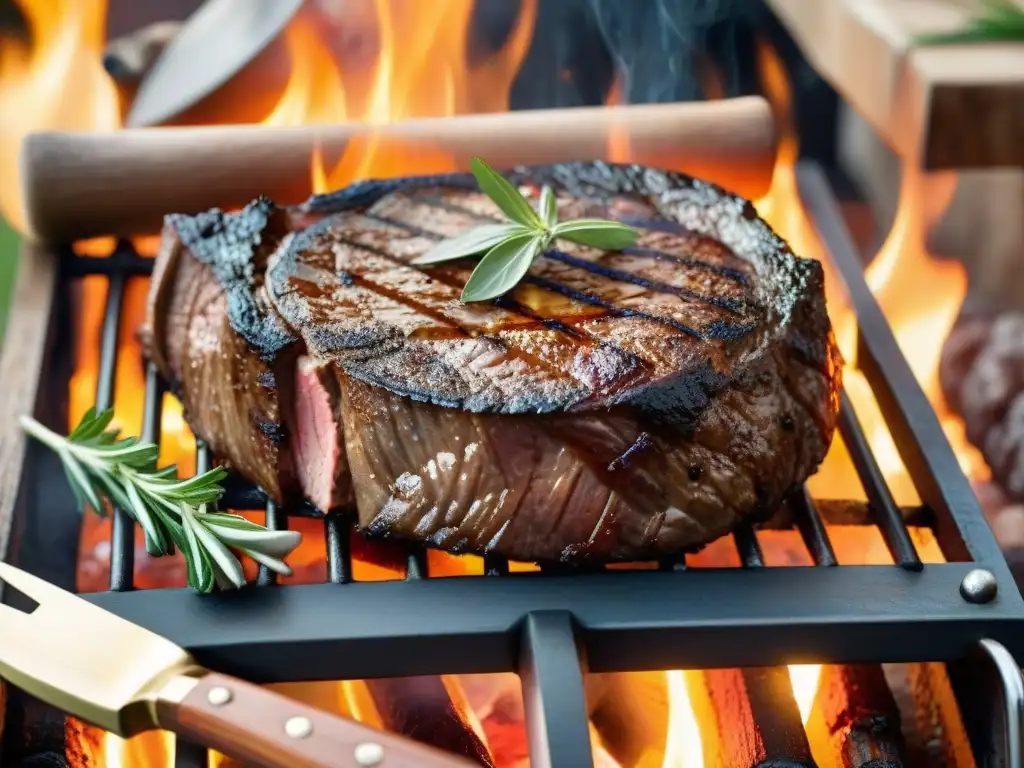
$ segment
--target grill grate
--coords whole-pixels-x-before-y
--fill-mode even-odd
[[[843,392],[839,427],[895,566],[839,566],[821,514],[805,488],[791,500],[796,526],[816,567],[767,568],[754,528],[743,527],[733,536],[743,569],[687,569],[686,557],[662,561],[656,571],[567,572],[562,569],[510,575],[508,561],[485,557],[483,577],[431,578],[424,549],[408,547],[406,581],[354,583],[349,539],[352,516],[338,511],[324,516],[328,583],[276,588],[277,576],[261,566],[255,588],[198,599],[185,590],[133,591],[134,523],[118,509],[112,523],[110,591],[84,597],[187,647],[203,665],[261,682],[517,671],[523,682],[531,755],[536,765],[583,765],[590,746],[582,679],[586,672],[774,665],[793,661],[876,662],[960,659],[988,637],[1021,654],[1024,603],[935,415],[903,357],[871,293],[823,172],[815,165],[798,168],[801,195],[857,312],[859,328],[857,363],[871,385],[896,444],[931,519],[948,563],[923,565],[849,398]],[[64,270],[73,277],[99,273],[109,278],[96,397],[99,408],[111,406],[118,359],[118,332],[127,279],[150,274],[152,264],[123,242],[109,258],[79,258],[67,247]],[[231,480],[223,506],[243,510],[264,509],[267,527],[287,528],[290,514],[312,514],[309,509],[282,510],[253,488]],[[152,365],[147,366],[142,438],[158,442],[164,385]],[[996,600],[974,605],[959,593],[962,579],[974,567],[991,571],[1000,587]],[[207,765],[205,749],[180,744],[175,762],[179,768]],[[210,449],[197,443],[197,470],[210,467]]]

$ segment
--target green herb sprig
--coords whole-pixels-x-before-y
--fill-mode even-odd
[[[1011,0],[983,0],[981,13],[970,21],[963,29],[947,33],[927,34],[916,37],[914,41],[921,45],[987,42],[1024,42],[1024,8]]]
[[[512,184],[482,160],[474,157],[470,161],[470,168],[481,189],[509,219],[508,223],[479,226],[443,241],[412,262],[418,265],[429,265],[483,254],[462,291],[461,300],[465,302],[482,301],[498,297],[514,287],[523,278],[534,259],[557,238],[605,250],[620,250],[634,244],[639,234],[637,230],[617,222],[600,219],[582,219],[557,222],[557,202],[553,190],[546,186],[542,188],[537,211]]]
[[[106,502],[126,511],[144,529],[146,550],[152,556],[165,556],[180,550],[186,560],[189,586],[201,594],[211,593],[215,585],[223,589],[243,587],[245,577],[235,549],[281,575],[292,574],[284,559],[298,544],[302,535],[293,531],[272,531],[237,515],[210,511],[224,492],[219,483],[227,474],[223,468],[216,468],[187,479],[179,479],[174,465],[157,470],[158,446],[131,438],[120,438],[117,430],[107,430],[113,417],[112,408],[99,413],[93,407],[67,437],[59,435],[28,416],[21,417],[21,425],[27,433],[57,453],[80,506],[90,505],[98,514],[106,514]]]

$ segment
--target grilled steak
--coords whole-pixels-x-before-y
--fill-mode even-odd
[[[556,189],[560,219],[598,217],[624,220],[642,231],[635,246],[614,254],[562,241],[535,261],[524,281],[499,301],[467,304],[458,301],[472,261],[417,268],[409,263],[439,240],[500,216],[466,174],[361,183],[286,210],[260,200],[238,215],[170,216],[150,297],[149,353],[178,390],[193,428],[218,454],[282,502],[299,492],[322,510],[356,501],[361,528],[370,535],[414,539],[455,552],[493,553],[528,561],[621,561],[658,558],[696,548],[746,521],[770,515],[786,493],[813,473],[828,449],[836,421],[841,362],[826,315],[821,264],[794,256],[745,200],[683,175],[632,166],[580,163],[518,170],[509,176],[535,199],[544,183]]]

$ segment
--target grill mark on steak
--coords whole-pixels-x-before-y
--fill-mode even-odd
[[[681,298],[715,305],[739,314],[744,308],[744,302],[722,297],[710,296],[659,281],[647,279],[639,275],[604,266],[597,263],[573,256],[561,250],[547,249],[541,254],[545,257],[610,279],[635,285],[659,292],[673,294]]]
[[[391,217],[373,213],[367,211],[363,213],[364,217],[378,223],[387,225],[402,229],[412,234],[429,239],[434,240],[444,239],[446,235],[428,230],[399,220]]]
[[[747,275],[738,270],[693,258],[685,258],[657,249],[631,246],[624,249],[620,252],[629,255],[646,256],[670,262],[684,267],[704,269],[737,281],[742,285],[748,285]]]
[[[443,302],[440,306],[410,297],[425,293],[404,293],[358,271],[367,266],[365,262],[353,264],[349,269],[344,270],[355,285],[359,285],[440,321],[451,324],[459,333],[468,338],[472,335],[469,329],[460,325],[458,317],[453,315],[450,308],[453,304],[459,307],[460,313],[466,311],[464,306],[458,299],[456,287],[460,293],[466,281],[459,281],[451,271],[439,276],[436,272],[424,273],[380,251],[342,238],[335,241],[358,251],[368,251],[394,267],[394,271],[400,274],[409,273],[421,282],[453,289],[450,294],[439,297]],[[558,367],[555,363],[533,353],[522,344],[517,343],[515,338],[504,334],[513,330],[531,331],[545,326],[533,316],[513,309],[514,317],[506,317],[504,322],[490,329],[490,334],[498,334],[493,340],[502,346],[509,355],[516,357],[531,365],[547,369],[553,377],[563,371],[564,367]],[[418,338],[437,340],[436,331],[432,330],[425,334],[419,334]],[[525,324],[514,322],[518,319],[525,320]],[[628,368],[622,372],[624,377],[628,372]],[[512,301],[514,307],[520,306]]]
[[[397,268],[413,269],[410,265],[395,258],[379,247],[364,244],[341,237],[338,242],[357,250],[363,250],[390,262]],[[441,270],[432,270],[428,272],[416,270],[417,274],[436,282],[461,291],[465,284],[465,280],[460,279],[457,273]],[[409,298],[398,298],[398,294],[391,292],[391,298],[417,308],[423,312],[451,322],[457,325],[456,321],[444,312]],[[545,322],[536,316],[523,312],[521,306],[514,302],[497,305],[519,316],[539,328]],[[385,295],[389,295],[388,289],[376,283],[370,282],[360,277],[351,274],[353,280],[362,280],[364,284]],[[464,335],[470,335],[467,329],[457,326]],[[449,298],[455,299],[454,294]]]
[[[703,331],[679,322],[673,319],[650,314],[637,310],[621,308],[594,295],[582,291],[574,290],[552,280],[529,274],[524,277],[523,281],[543,288],[587,304],[601,308],[618,317],[638,317],[650,320],[666,325],[702,341],[708,338]]]
[[[528,329],[545,327],[569,336],[576,343],[585,343],[591,346],[602,346],[614,354],[628,359],[627,369],[634,368],[637,376],[641,376],[646,367],[642,359],[606,341],[597,340],[583,329],[571,327],[558,318],[546,318],[534,312],[528,307],[505,295],[495,300],[494,305],[520,316],[532,324],[523,328]],[[430,270],[429,277],[461,291],[469,276],[471,270],[448,267]],[[341,237],[337,241],[351,247],[368,251],[399,266],[407,266],[379,247],[358,242]],[[420,311],[445,319],[444,315],[422,305],[418,305],[406,299],[409,306],[416,306]],[[529,354],[524,350],[518,350],[523,357],[539,364],[544,364],[543,359]],[[438,339],[444,337],[437,329],[430,331],[429,338]],[[350,282],[358,279],[350,273],[344,272]],[[466,329],[458,328],[458,333],[468,335]],[[506,326],[495,331],[498,333],[507,330]],[[515,346],[509,346],[509,350],[515,350]],[[628,374],[624,371],[623,378]]]
[[[278,264],[272,267],[277,298],[287,297],[291,292],[285,287],[295,283],[295,278],[286,275],[300,273],[299,254],[322,253],[329,246],[337,258],[331,270],[345,272],[353,285],[413,307],[419,312],[471,334],[478,330],[488,333],[480,342],[495,345],[509,358],[523,361],[540,375],[552,381],[568,373],[576,385],[558,397],[580,400],[594,388],[594,374],[588,368],[578,375],[565,354],[579,355],[578,345],[572,341],[578,334],[561,339],[542,340],[543,334],[550,331],[531,317],[505,312],[496,316],[494,309],[484,305],[465,305],[458,301],[458,293],[446,282],[453,282],[455,274],[448,274],[449,281],[437,281],[433,272],[426,273],[389,256],[382,257],[367,248],[365,239],[353,241],[346,235],[355,225],[351,222],[332,230],[326,220],[322,226],[312,227],[294,238],[278,257]],[[633,382],[643,369],[634,355],[628,355],[610,345],[603,345],[589,355],[605,360],[597,388],[597,392],[607,392]],[[434,328],[423,332],[415,331],[407,338],[422,343],[436,341]],[[367,381],[383,384],[387,381],[369,370],[355,374]],[[410,389],[396,383],[386,386],[416,396],[425,390]],[[342,282],[332,275],[321,274],[320,281],[335,280],[341,288]],[[479,319],[473,319],[474,328],[466,324],[470,318],[488,318],[487,325],[481,325]],[[315,260],[323,266],[323,258],[318,255]],[[400,294],[394,286],[401,286]]]
[[[648,256],[691,268],[706,270],[734,280],[745,285],[748,277],[742,271],[696,258],[684,258],[671,253],[653,248],[629,247],[620,251],[625,254],[639,256]],[[506,223],[505,219],[477,211],[433,195],[417,194],[413,198],[429,205],[456,213],[464,214],[483,224]],[[668,229],[658,226],[646,227],[656,231],[668,232],[685,238],[694,245],[719,252],[726,250],[721,243],[702,236],[683,227]],[[631,223],[627,217],[610,215],[604,217],[616,219],[625,224]],[[640,222],[646,220],[635,219]]]
[[[715,305],[736,313],[742,312],[746,303],[741,299],[709,295],[661,281],[647,278],[641,275],[603,265],[568,253],[564,250],[546,249],[539,255],[578,269],[596,274],[608,279],[635,285],[659,292],[672,294],[684,299]],[[395,217],[378,214],[364,214],[377,222],[404,229],[418,236],[438,241],[448,237],[448,233],[428,229]],[[504,222],[499,218],[478,213],[465,207],[431,197],[416,196],[413,198],[430,206],[465,215],[475,221]],[[628,254],[634,256],[647,256],[680,263],[669,254],[652,249],[632,249]],[[738,274],[736,270],[717,271],[721,274],[731,276]],[[585,249],[593,253],[597,249]],[[607,254],[613,259],[614,254]]]
[[[530,283],[578,301],[621,316],[639,316],[654,319],[699,339],[716,338],[730,341],[738,339],[754,327],[752,324],[735,324],[720,320],[712,321],[699,330],[674,318],[625,308],[600,298],[589,292],[571,288],[558,281],[543,276],[546,268],[541,264],[533,267],[523,282]],[[746,301],[725,298],[712,298],[659,281],[648,280],[624,271],[605,268],[583,259],[579,259],[563,252],[556,253],[544,252],[544,256],[584,273],[589,273],[620,282],[652,290],[660,290],[683,299],[701,300],[736,313],[747,307]],[[373,215],[375,220],[386,221],[389,225],[414,231],[419,237],[443,238],[444,234],[410,224],[392,216]],[[460,206],[448,206],[462,211]],[[432,268],[431,275],[438,270]]]

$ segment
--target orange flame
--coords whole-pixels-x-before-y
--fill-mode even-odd
[[[270,126],[297,126],[309,124],[330,124],[344,122],[347,117],[345,92],[339,70],[311,19],[300,14],[285,30],[284,37],[291,65],[291,73],[285,90],[277,104],[263,122]]]
[[[29,132],[46,129],[83,130],[110,130],[121,127],[117,92],[101,66],[106,14],[106,0],[46,0],[42,2],[15,0],[27,22],[30,38],[28,42],[10,38],[0,41],[0,164],[8,178],[0,185],[0,214],[20,231],[25,231],[26,223],[20,191],[18,154],[22,140]]]

